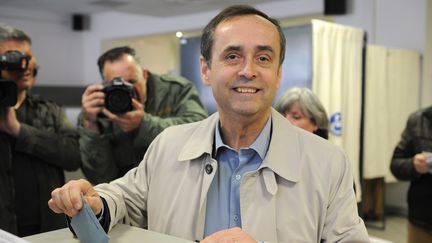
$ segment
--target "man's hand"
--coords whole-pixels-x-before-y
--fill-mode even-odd
[[[132,99],[133,110],[124,114],[120,115],[117,115],[104,108],[103,110],[103,114],[105,114],[110,120],[118,125],[123,132],[127,133],[139,128],[140,125],[143,117],[144,117],[144,112],[143,105],[136,100],[137,99]]]
[[[102,200],[99,195],[94,189],[90,183],[83,179],[78,180],[73,180],[69,182],[60,188],[56,188],[51,194],[52,198],[48,202],[48,207],[56,213],[64,213],[70,217],[75,216],[83,206],[83,203],[81,199],[81,193],[83,193],[84,197],[88,204],[91,208],[95,215],[100,213],[103,205]]]
[[[7,133],[13,137],[17,137],[19,133],[21,127],[21,123],[17,120],[15,109],[12,107],[7,107],[0,110],[0,131]]]
[[[206,237],[204,240],[200,241],[200,243],[257,243],[257,241],[253,239],[253,238],[240,228],[238,227],[234,227],[236,228],[231,228],[229,229],[216,232]]]
[[[84,121],[83,122],[84,127],[93,131],[98,132],[99,130],[96,122],[97,120],[98,114],[102,112],[104,106],[104,102],[105,94],[101,91],[103,87],[101,84],[94,84],[87,87],[82,97],[82,108]]]
[[[419,173],[421,174],[425,174],[429,172],[429,167],[426,161],[427,159],[425,154],[421,153],[415,155],[413,161],[415,170]]]

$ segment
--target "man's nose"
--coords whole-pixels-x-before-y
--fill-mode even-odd
[[[248,80],[252,80],[256,78],[257,76],[256,68],[255,65],[254,60],[250,58],[251,59],[246,59],[241,70],[239,72],[239,76],[242,76]]]

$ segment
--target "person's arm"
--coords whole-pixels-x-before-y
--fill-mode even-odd
[[[80,167],[81,161],[78,143],[78,134],[71,124],[68,120],[63,110],[58,106],[48,102],[46,105],[47,112],[44,116],[53,116],[52,120],[54,124],[45,124],[47,129],[40,129],[34,126],[22,123],[17,137],[15,149],[18,151],[31,154],[50,164],[70,171],[78,169]],[[49,119],[42,119],[42,121],[52,121]]]
[[[142,162],[139,166],[132,169],[122,177],[111,182],[109,184],[105,183],[97,185],[95,188],[99,195],[106,200],[107,205],[109,209],[110,219],[109,229],[112,229],[119,222],[142,228],[147,228],[147,211],[146,213],[147,204],[148,188],[146,170]]]
[[[148,146],[159,133],[169,126],[198,121],[206,118],[208,114],[201,102],[197,91],[194,85],[190,82],[182,87],[177,94],[173,95],[175,100],[173,103],[171,114],[166,117],[162,117],[146,113],[143,118],[140,126],[137,132],[136,138],[134,142],[135,146]]]
[[[415,118],[412,116],[408,119],[406,127],[403,132],[401,139],[395,149],[392,156],[390,168],[392,173],[397,179],[402,180],[411,180],[416,178],[421,175],[415,171],[413,160],[416,152],[414,150],[413,143],[415,142],[413,138],[414,138],[414,133],[413,129],[415,126]]]
[[[330,166],[332,166],[331,173],[328,178],[328,181],[330,189],[328,202],[326,210],[324,226],[322,234],[322,242],[369,242],[368,235],[364,224],[362,220],[358,215],[357,204],[353,187],[353,178],[348,159],[343,153],[342,151],[337,151],[333,156]]]
[[[51,198],[48,202],[49,208],[54,212],[58,214],[62,213],[67,215],[69,217],[73,217],[78,214],[83,207],[82,197],[84,197],[89,206],[92,210],[95,215],[97,215],[101,213],[104,206],[102,199],[98,193],[88,181],[83,179],[77,180],[72,180],[67,183],[61,187],[54,189],[51,193]]]
[[[97,185],[95,189],[99,195],[105,199],[109,208],[111,222],[109,227],[110,229],[120,222],[142,228],[147,228],[147,206],[150,182],[153,174],[156,170],[156,165],[164,161],[156,161],[159,156],[160,148],[165,146],[156,139],[150,146],[141,163],[136,167],[127,172],[124,176],[113,181],[108,184],[106,183]]]
[[[117,166],[115,162],[110,139],[106,135],[95,132],[85,128],[82,125],[82,115],[80,115],[78,125],[78,129],[80,137],[79,140],[79,145],[81,153],[82,165],[82,170],[87,179],[93,184],[97,184],[110,181],[116,178],[118,174],[118,170]]]

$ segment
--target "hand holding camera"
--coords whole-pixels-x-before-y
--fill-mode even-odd
[[[135,99],[132,99],[132,102],[133,110],[129,112],[122,114],[115,114],[111,112],[107,109],[103,109],[103,114],[107,116],[110,120],[117,124],[123,132],[127,133],[139,128],[140,125],[145,113],[144,112],[143,105]]]
[[[103,92],[99,92],[104,88],[101,84],[95,84],[88,86],[82,96],[82,108],[84,127],[93,131],[98,132],[98,127],[96,122],[99,114],[102,112],[104,105],[104,99],[105,95]]]
[[[21,127],[21,123],[18,121],[14,108],[10,107],[7,107],[1,110],[0,111],[0,131],[1,131],[5,132],[14,137],[17,137],[19,133]]]
[[[88,87],[82,96],[82,100],[84,120],[84,127],[97,132],[98,131],[98,127],[96,123],[97,119],[100,115],[104,115],[119,126],[124,132],[128,132],[134,130],[139,127],[141,120],[144,115],[143,105],[136,100],[132,85],[119,76],[104,85],[99,84],[95,84]]]

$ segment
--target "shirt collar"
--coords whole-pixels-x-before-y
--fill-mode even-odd
[[[271,128],[272,124],[271,120],[271,116],[269,116],[265,126],[262,130],[257,138],[249,148],[250,148],[257,152],[261,158],[263,160],[267,152],[271,137]],[[215,130],[215,146],[216,152],[216,154],[220,147],[226,147],[232,149],[222,141],[220,130],[220,121],[216,123]]]
[[[271,123],[271,133],[265,159],[263,160],[262,167],[268,168],[275,173],[284,178],[293,182],[299,182],[301,175],[302,155],[302,151],[310,147],[311,142],[315,144],[318,140],[324,140],[313,134],[307,136],[302,134],[308,133],[301,129],[295,127],[284,117],[272,108]],[[199,122],[195,125],[186,124],[180,126],[193,126],[194,130],[186,141],[177,159],[180,161],[189,161],[194,160],[205,154],[216,156],[216,127],[219,121],[219,116],[218,111],[204,120]],[[204,159],[199,161],[205,162],[208,160]]]

